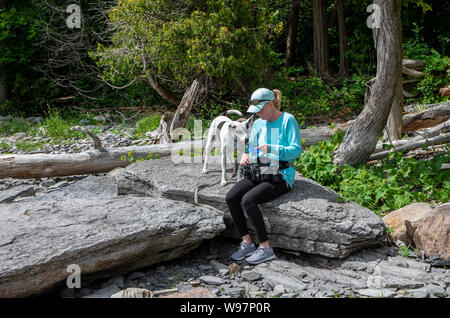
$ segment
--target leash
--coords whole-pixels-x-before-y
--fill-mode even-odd
[[[223,213],[223,212],[212,206],[204,203],[199,203],[198,200],[198,193],[202,188],[211,187],[220,183],[222,181],[216,181],[218,182],[210,183],[205,183],[197,184],[197,185],[194,189],[194,204],[201,207],[205,207],[206,208],[215,210],[220,212]],[[231,182],[227,182],[227,184],[231,184],[239,182],[237,181],[229,181]],[[232,178],[236,175],[237,171],[232,175],[231,179]],[[241,169],[240,164],[238,168],[239,169]],[[202,175],[197,179],[199,179],[204,175]]]

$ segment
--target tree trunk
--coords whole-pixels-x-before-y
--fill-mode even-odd
[[[334,163],[341,168],[346,164],[353,165],[366,161],[375,149],[378,139],[386,125],[389,114],[396,95],[398,82],[402,75],[402,34],[400,13],[401,9],[401,0],[375,0],[375,4],[379,5],[381,16],[380,29],[373,29],[375,47],[377,52],[377,72],[376,79],[371,90],[371,95],[363,110],[350,126],[346,133],[343,141],[334,154]]]
[[[194,80],[189,89],[185,93],[175,113],[167,112],[162,116],[159,127],[155,130],[151,132],[147,132],[146,135],[151,139],[153,143],[171,143],[175,139],[174,132],[177,128],[184,128],[186,124],[190,114],[193,105],[197,97],[200,90],[200,85],[198,81]]]
[[[347,48],[347,40],[345,20],[345,16],[344,9],[343,0],[335,0],[335,5],[337,13],[338,21],[339,34],[340,54],[339,76],[344,77],[348,76],[349,72],[349,64],[347,56],[346,58]]]
[[[326,10],[326,0],[312,0],[313,12],[313,27],[314,49],[314,67],[316,72],[327,82],[332,82],[335,80],[331,73],[331,69],[329,63],[329,47],[328,32]]]
[[[295,54],[296,49],[297,45],[298,22],[299,16],[299,0],[292,0],[292,7],[289,19],[289,28],[288,35],[286,43],[286,56],[285,67],[289,67],[294,64]]]
[[[398,140],[402,138],[402,133],[403,129],[402,125],[403,103],[403,78],[404,77],[400,76],[397,81],[395,95],[393,102],[385,129],[385,133],[384,138],[385,140],[389,139],[392,141]]]
[[[172,104],[178,106],[180,102],[178,98],[177,98],[170,92],[166,90],[158,84],[155,78],[151,75],[150,71],[148,71],[148,76],[147,74],[146,80],[155,91],[163,98]]]
[[[194,79],[189,89],[185,93],[175,113],[172,121],[170,127],[170,135],[173,140],[174,138],[173,134],[175,129],[180,128],[184,128],[187,122],[191,112],[192,107],[197,97],[200,90],[200,85],[198,81]]]

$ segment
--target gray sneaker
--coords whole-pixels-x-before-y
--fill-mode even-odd
[[[236,261],[242,260],[246,257],[251,255],[252,254],[256,251],[256,247],[254,243],[253,243],[250,245],[244,242],[241,242],[239,249],[234,253],[231,255],[231,259],[235,260]]]
[[[272,248],[269,249],[271,250],[268,250],[262,246],[259,246],[258,248],[251,256],[246,258],[246,261],[250,264],[257,264],[274,259],[276,258],[275,254]]]

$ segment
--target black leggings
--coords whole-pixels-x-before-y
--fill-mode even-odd
[[[249,233],[242,207],[244,208],[248,216],[255,228],[258,236],[259,243],[264,242],[268,240],[263,217],[259,208],[257,205],[261,203],[267,202],[291,190],[284,179],[281,183],[273,183],[265,181],[260,183],[256,183],[247,178],[244,178],[233,186],[227,194],[225,199],[228,206],[236,229],[241,238]]]

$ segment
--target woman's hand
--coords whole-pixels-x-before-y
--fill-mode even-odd
[[[269,145],[267,144],[262,145],[255,148],[257,149],[260,149],[261,152],[267,154],[269,151]]]
[[[244,153],[241,158],[240,165],[245,165],[250,164],[249,155],[246,153]]]

